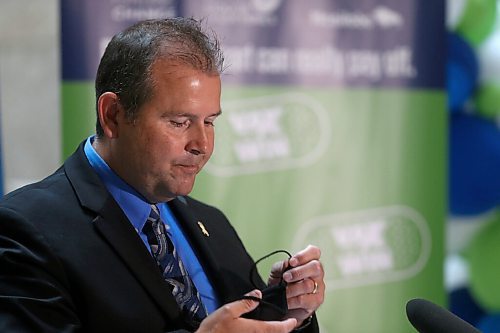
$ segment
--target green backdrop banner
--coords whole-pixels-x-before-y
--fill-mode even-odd
[[[443,304],[444,296],[442,281],[443,251],[443,222],[445,214],[445,162],[446,148],[444,135],[447,119],[444,112],[445,98],[441,92],[397,90],[335,90],[329,89],[261,87],[257,88],[226,88],[223,107],[224,116],[217,121],[216,154],[198,179],[193,195],[222,208],[236,227],[252,254],[257,258],[275,249],[284,248],[296,251],[311,243],[321,247],[327,287],[325,302],[319,312],[322,332],[413,332],[404,313],[406,300],[416,297],[425,297]],[[270,267],[262,264],[262,275]]]
[[[440,304],[446,303],[443,284],[444,224],[446,209],[446,101],[444,91],[444,4],[442,0],[430,2],[411,0],[400,1],[350,0],[245,1],[227,0],[181,1],[129,0],[62,1],[63,89],[63,150],[66,157],[94,127],[93,79],[102,48],[112,35],[139,18],[184,15],[204,18],[221,39],[228,66],[223,78],[222,116],[216,122],[216,148],[212,158],[198,178],[193,196],[222,209],[229,217],[255,260],[276,249],[300,250],[310,243],[321,247],[327,287],[325,302],[318,313],[322,332],[398,332],[414,332],[406,318],[404,305],[410,298],[423,297]],[[272,259],[258,267],[266,277]]]

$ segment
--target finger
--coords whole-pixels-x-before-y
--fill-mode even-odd
[[[249,312],[253,310],[258,306],[259,302],[254,300],[248,299],[240,299],[242,300],[234,301],[223,306],[232,318],[238,318],[245,313]],[[262,298],[262,294],[261,291],[256,289],[244,295],[247,296],[251,296],[259,298]]]
[[[257,331],[259,332],[276,333],[287,333],[292,331],[297,325],[297,319],[293,318],[288,318],[288,319],[281,321],[275,321],[261,322],[259,323],[263,325],[262,329],[258,329]]]
[[[315,286],[318,286],[316,292],[318,291],[319,285],[313,280],[309,278],[296,282],[288,284],[286,290],[287,299],[290,298],[305,294],[311,294],[314,292]]]
[[[320,294],[303,294],[287,299],[287,301],[289,310],[298,310],[300,309],[306,311],[307,313],[311,313],[315,311],[321,304],[321,298]]]
[[[315,281],[308,279],[303,281],[294,283],[287,286],[287,301],[289,309],[304,309],[310,312],[315,311],[324,301],[324,297],[326,286],[323,280]]]
[[[319,260],[321,255],[321,250],[316,246],[312,245],[308,245],[306,248],[292,256],[292,257],[289,261],[289,262],[292,267],[296,267],[300,265],[303,265],[308,262],[312,260]]]
[[[272,280],[281,279],[283,271],[285,271],[288,266],[289,266],[288,261],[289,260],[283,260],[285,261],[280,261],[275,263],[272,265],[269,279]]]
[[[307,278],[313,279],[314,281],[323,280],[324,274],[324,270],[322,264],[319,260],[312,260],[298,267],[287,270],[283,275],[283,279],[288,283],[296,282]]]
[[[316,293],[312,293],[300,294],[293,297],[287,298],[288,307],[291,311],[291,309],[303,309],[310,313],[315,312],[324,301],[324,296],[325,286],[323,282],[317,284],[318,285]]]
[[[245,296],[251,296],[259,298],[262,298],[262,294],[261,290],[257,289],[255,289],[245,294]]]

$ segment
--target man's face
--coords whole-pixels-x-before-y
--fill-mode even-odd
[[[214,121],[220,113],[220,104],[221,84],[219,76],[201,72],[186,65],[178,64],[165,60],[159,60],[154,63],[152,72],[153,84],[153,97],[143,105],[134,121],[124,121],[124,125],[119,130],[118,137],[112,144],[117,156],[110,156],[114,163],[112,167],[127,182],[152,202],[168,201],[178,195],[186,195],[192,190],[196,176],[211,156],[214,145]]]

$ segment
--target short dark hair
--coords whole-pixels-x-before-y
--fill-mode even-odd
[[[104,92],[112,92],[116,94],[128,117],[132,119],[136,116],[139,109],[153,93],[153,83],[151,77],[152,64],[159,58],[165,58],[185,64],[204,72],[218,74],[222,73],[224,60],[218,40],[213,32],[209,33],[205,32],[200,21],[190,18],[176,18],[145,20],[137,23],[115,35],[109,43],[101,59],[97,72],[95,84],[96,96],[96,111],[98,112],[97,100]],[[96,128],[96,133],[99,138],[104,134],[97,115]]]

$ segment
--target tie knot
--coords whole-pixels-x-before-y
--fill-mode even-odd
[[[156,205],[153,204],[149,206],[151,206],[151,209],[149,217],[151,220],[156,221],[160,219],[160,216],[158,208]]]
[[[142,231],[147,235],[148,239],[150,242],[154,240],[154,234],[157,233],[161,233],[162,228],[161,223],[159,223],[161,219],[157,208],[156,205],[150,205],[151,207],[150,213],[144,225]]]

